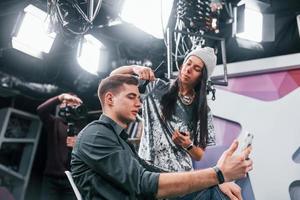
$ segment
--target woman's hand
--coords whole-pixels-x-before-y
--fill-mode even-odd
[[[155,80],[155,76],[154,73],[151,68],[143,66],[133,66],[133,72],[138,75],[138,77],[142,80],[148,80],[153,81]]]
[[[173,139],[174,143],[184,148],[187,148],[190,144],[191,146],[192,142],[190,138],[190,133],[188,132],[180,132],[177,130],[176,129],[172,136],[172,141]]]

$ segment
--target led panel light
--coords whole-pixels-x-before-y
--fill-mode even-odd
[[[247,4],[241,4],[243,5],[239,5],[236,9],[236,14],[235,31],[236,37],[256,42],[259,42],[274,41],[275,37],[275,16],[272,14],[264,14],[250,6],[247,6]]]
[[[56,33],[52,32],[50,33],[48,32],[50,24],[49,20],[46,13],[40,9],[32,5],[28,5],[24,10],[24,14],[19,28],[18,26],[18,30],[12,38],[12,47],[21,51],[28,54],[38,58],[42,58],[42,53],[49,53],[55,39]]]
[[[152,35],[157,38],[163,38],[164,34],[163,32],[168,23],[168,21],[171,11],[173,4],[173,0],[125,0],[121,14],[121,18],[125,21],[134,25],[140,29]]]
[[[86,34],[83,38],[79,44],[78,48],[77,59],[78,63],[83,69],[92,74],[93,74],[97,75],[99,70],[100,64],[101,63],[106,63],[107,61],[108,56],[108,52],[104,45],[98,40],[93,36],[90,34]]]

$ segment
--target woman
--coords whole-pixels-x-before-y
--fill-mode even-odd
[[[115,70],[110,74],[137,74],[143,80],[148,80],[153,81],[147,86],[146,95],[143,101],[143,114],[145,130],[140,143],[139,155],[144,159],[165,170],[172,171],[188,171],[193,170],[192,159],[197,160],[201,159],[207,146],[215,144],[215,135],[211,111],[207,105],[206,90],[207,79],[212,73],[216,65],[216,57],[212,48],[207,47],[203,48],[198,48],[190,52],[186,57],[175,81],[166,82],[160,79],[155,79],[154,73],[150,68],[139,66],[124,66]],[[220,186],[221,190],[229,197],[241,199],[240,189],[237,185],[231,183]],[[219,195],[220,199],[224,199]]]

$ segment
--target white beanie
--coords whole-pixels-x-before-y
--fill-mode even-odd
[[[184,62],[185,63],[190,56],[196,56],[201,59],[204,63],[206,67],[207,71],[208,78],[211,76],[216,66],[216,62],[217,60],[216,56],[214,52],[214,49],[210,47],[205,47],[203,48],[199,47],[192,51],[185,57]]]

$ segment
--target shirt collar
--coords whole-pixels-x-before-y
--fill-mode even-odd
[[[104,114],[102,114],[99,119],[101,121],[105,123],[107,123],[111,125],[115,132],[117,134],[121,136],[120,134],[125,131],[124,128],[119,125],[113,120],[106,115]]]

